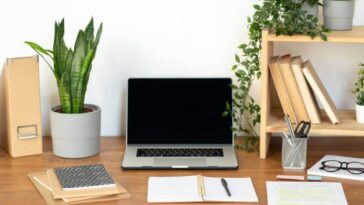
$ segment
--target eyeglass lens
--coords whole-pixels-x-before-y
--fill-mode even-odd
[[[348,164],[347,168],[348,172],[349,172],[353,174],[362,174],[364,171],[364,165],[363,163],[355,162],[351,162],[349,163]]]
[[[340,170],[341,166],[341,162],[333,160],[329,160],[331,161],[326,161],[321,165],[323,165],[323,169],[329,172],[332,172]]]

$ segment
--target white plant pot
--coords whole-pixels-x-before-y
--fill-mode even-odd
[[[50,112],[51,131],[52,137],[52,141],[53,153],[57,156],[67,158],[82,158],[91,156],[95,155],[99,153],[100,141],[101,115],[101,108],[95,105],[85,104],[85,108],[90,108],[95,111],[89,112],[76,114],[72,114],[56,112],[58,110],[60,110],[60,106],[53,107]]]
[[[362,105],[360,105],[356,104],[356,118],[358,123],[364,123],[364,106]]]
[[[355,4],[355,0],[323,0],[323,4],[324,26],[330,29],[335,30],[351,30],[352,28],[354,13]]]

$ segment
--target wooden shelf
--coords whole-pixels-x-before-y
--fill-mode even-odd
[[[271,81],[268,67],[268,63],[271,57],[274,56],[274,48],[275,42],[290,42],[315,43],[326,42],[318,37],[312,39],[308,36],[303,35],[285,36],[286,35],[276,36],[274,32],[265,29],[262,34],[261,67],[261,111],[260,134],[260,158],[265,159],[268,153],[271,136],[272,133],[283,132],[281,131],[287,130],[283,120],[283,111],[275,110],[272,106],[272,93],[274,85]],[[356,122],[354,110],[339,110],[339,118],[341,122],[337,125],[332,125],[327,117],[323,117],[323,121],[321,124],[313,125],[311,131],[311,136],[351,136],[364,137],[364,124],[360,124]],[[361,44],[364,43],[364,26],[357,26],[349,31],[334,31],[325,34],[328,36],[328,43],[357,43]]]
[[[310,132],[310,136],[352,136],[364,137],[364,124],[360,124],[356,122],[355,111],[351,110],[339,110],[338,112],[339,118],[341,121],[339,124],[333,125],[329,120],[323,111],[321,111],[322,120],[322,124],[313,124]],[[269,119],[265,129],[269,133],[277,133],[287,131],[287,127],[283,119],[283,112],[280,108],[278,109],[276,108],[271,111]]]
[[[333,31],[329,33],[324,33],[326,34],[328,38],[328,42],[349,43],[364,43],[364,26],[357,26],[352,29],[353,30],[347,31]],[[326,42],[321,39],[321,38],[317,37],[313,39],[312,40],[309,36],[303,35],[285,36],[287,35],[276,36],[274,32],[269,32],[267,41],[272,42]]]

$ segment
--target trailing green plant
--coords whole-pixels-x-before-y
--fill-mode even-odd
[[[49,66],[53,73],[57,83],[59,96],[63,113],[80,113],[84,111],[84,103],[85,95],[92,66],[92,62],[96,54],[97,47],[102,33],[102,22],[100,25],[95,37],[94,34],[94,24],[92,17],[85,30],[79,30],[75,44],[73,49],[66,46],[64,39],[64,19],[59,23],[55,22],[53,50],[45,49],[39,45],[33,42],[25,42],[41,56]],[[53,62],[53,67],[51,64],[46,58],[50,58]]]
[[[356,103],[359,105],[364,106],[364,63],[360,63],[359,66],[359,68],[357,72],[358,76],[358,79],[356,83],[355,82],[355,87],[353,91],[352,92],[357,95],[356,98]]]
[[[230,114],[233,120],[233,125],[232,129],[235,136],[242,133],[246,136],[243,144],[238,144],[237,147],[245,150],[252,151],[259,149],[259,138],[255,128],[260,121],[260,106],[254,100],[249,93],[252,85],[255,79],[259,79],[261,75],[260,64],[260,57],[262,37],[262,30],[267,29],[274,30],[276,35],[291,35],[298,34],[307,35],[313,38],[318,36],[324,40],[328,40],[324,32],[330,31],[323,27],[319,27],[317,23],[318,21],[317,17],[308,14],[301,8],[305,2],[312,4],[320,4],[315,0],[298,1],[288,0],[262,0],[260,5],[254,5],[255,12],[252,17],[247,17],[248,25],[248,31],[249,41],[239,46],[239,52],[235,56],[235,64],[231,67],[237,79],[237,83],[231,85],[233,93],[233,98],[232,105],[226,105],[226,112],[222,115],[226,116]],[[241,123],[244,121],[248,124],[246,126]]]

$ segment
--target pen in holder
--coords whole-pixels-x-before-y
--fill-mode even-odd
[[[288,115],[285,115],[285,121],[288,128],[288,132],[283,132],[282,149],[282,165],[284,169],[305,169],[306,165],[307,157],[307,146],[308,134],[310,130],[311,126],[310,122],[301,121],[294,130],[290,119]]]

